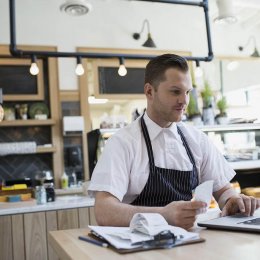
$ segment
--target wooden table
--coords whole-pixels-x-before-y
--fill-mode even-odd
[[[103,259],[109,260],[124,259],[151,259],[159,260],[172,259],[190,260],[194,259],[199,260],[260,260],[260,235],[247,233],[227,231],[207,230],[203,229],[199,229],[201,237],[205,238],[207,242],[182,246],[170,249],[163,249],[140,252],[125,254],[119,254],[108,248],[103,248],[77,239],[79,235],[85,235],[88,233],[88,229],[75,229],[71,230],[62,230],[49,232],[49,242],[60,258],[64,260],[69,259],[81,260],[92,259],[98,260]]]

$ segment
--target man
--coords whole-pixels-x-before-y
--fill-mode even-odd
[[[260,204],[255,198],[236,194],[230,186],[229,182],[235,174],[233,170],[203,132],[191,126],[184,124],[181,119],[189,101],[189,94],[192,89],[192,84],[187,61],[183,58],[173,54],[166,54],[157,57],[150,61],[146,67],[144,91],[147,99],[147,109],[145,113],[126,128],[120,130],[109,139],[94,171],[88,192],[95,195],[95,211],[96,219],[99,225],[122,226],[128,226],[133,215],[139,212],[147,212],[160,213],[169,224],[182,227],[188,229],[193,226],[197,213],[206,210],[206,203],[192,200],[192,190],[201,183],[207,180],[214,180],[213,195],[219,203],[223,215],[228,215],[240,212],[251,216]]]

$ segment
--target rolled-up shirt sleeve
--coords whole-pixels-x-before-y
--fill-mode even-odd
[[[96,191],[104,191],[110,193],[121,201],[128,190],[130,170],[129,147],[126,141],[116,135],[110,137],[106,144],[101,156],[94,170],[88,190],[89,195],[93,197]]]

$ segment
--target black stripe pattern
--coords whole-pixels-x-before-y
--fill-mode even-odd
[[[148,153],[150,173],[146,184],[143,190],[138,196],[131,204],[141,206],[164,206],[168,204],[173,201],[177,201],[182,200],[188,201],[192,199],[192,191],[198,184],[198,175],[196,167],[194,158],[186,140],[184,135],[179,127],[177,126],[178,133],[180,136],[182,141],[193,167],[192,171],[182,171],[171,169],[156,167],[154,161],[154,157],[151,143],[148,131],[145,123],[143,118],[144,114],[141,119],[141,126],[143,134],[146,144]]]

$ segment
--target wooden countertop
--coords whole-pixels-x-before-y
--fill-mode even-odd
[[[147,259],[152,260],[165,259],[178,259],[187,260],[198,259],[205,260],[203,259],[217,260],[221,259],[228,260],[232,259],[239,260],[243,260],[247,259],[254,260],[258,260],[260,256],[259,234],[242,233],[238,232],[208,230],[201,228],[197,228],[193,231],[199,232],[201,237],[206,239],[206,242],[182,246],[170,249],[163,249],[140,252],[125,254],[122,255],[113,251],[108,248],[104,248],[79,240],[78,236],[87,234],[89,230],[85,229],[66,230],[54,231],[49,232],[49,242],[60,258],[64,260],[69,259],[85,260],[88,259],[104,259],[108,260],[125,259]]]

